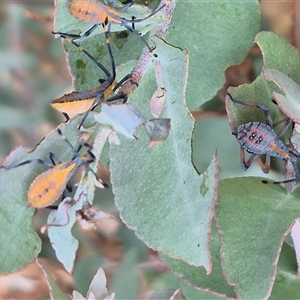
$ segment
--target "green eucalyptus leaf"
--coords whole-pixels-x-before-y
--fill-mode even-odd
[[[289,232],[294,221],[300,214],[299,190],[292,195],[285,195],[283,187],[274,185],[263,185],[259,179],[248,177],[241,178],[225,179],[220,182],[220,191],[219,203],[217,207],[217,225],[221,239],[221,256],[224,275],[228,282],[234,284],[238,297],[246,299],[266,299],[271,293],[275,278],[277,269],[276,267],[284,239]]]
[[[170,134],[166,141],[154,147],[147,146],[147,138],[144,132],[140,130],[136,132],[137,140],[124,139],[120,134],[121,145],[112,145],[110,154],[111,164],[111,178],[116,203],[120,211],[120,216],[127,226],[135,230],[137,235],[150,247],[167,253],[173,257],[182,259],[193,265],[202,265],[209,271],[211,267],[211,259],[208,249],[210,226],[217,190],[217,158],[213,159],[207,171],[203,175],[198,175],[191,161],[191,139],[194,126],[194,122],[185,106],[184,99],[185,84],[187,73],[187,58],[186,53],[178,48],[173,47],[158,39],[156,41],[157,46],[156,50],[162,71],[162,79],[166,92],[165,105],[160,117],[171,119],[171,127]],[[145,101],[155,89],[154,67],[150,65],[138,88],[131,99],[145,116],[150,115],[149,104]],[[172,75],[177,74],[182,80]]]
[[[196,288],[207,291],[216,293],[220,295],[225,296],[228,298],[234,298],[236,295],[232,286],[227,283],[222,272],[223,272],[223,268],[220,263],[220,246],[219,237],[215,226],[212,227],[212,233],[210,243],[210,248],[212,259],[212,271],[209,275],[203,267],[197,267],[190,265],[183,261],[174,259],[169,256],[165,254],[161,254],[160,257],[172,270],[174,273],[190,285]]]
[[[224,71],[231,65],[240,63],[242,61],[253,44],[255,35],[259,30],[260,10],[258,1],[246,1],[218,0],[220,1],[195,0],[187,2],[178,0],[170,28],[166,40],[172,44],[187,49],[190,55],[190,59],[189,80],[187,88],[187,104],[189,108],[196,108],[206,101],[210,99],[221,89],[224,84],[225,78]]]

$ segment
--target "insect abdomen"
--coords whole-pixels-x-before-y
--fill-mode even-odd
[[[77,164],[75,161],[70,164],[62,163],[55,166],[35,178],[29,188],[28,195],[28,201],[29,205],[36,208],[40,208],[48,206],[55,202],[60,196],[64,191],[69,180],[76,170]]]
[[[289,160],[291,159],[288,148],[286,146],[278,137],[274,130],[268,125],[263,123],[257,122],[250,122],[238,126],[236,136],[240,144],[247,152],[252,153],[259,154],[264,154]]]
[[[84,0],[86,1],[78,0],[72,0],[68,5],[70,13],[75,17],[80,20],[86,22],[96,24],[100,24],[105,22],[106,18],[109,22],[121,24],[122,22],[117,18],[120,18],[120,13],[116,10],[107,6],[97,1],[93,0]]]

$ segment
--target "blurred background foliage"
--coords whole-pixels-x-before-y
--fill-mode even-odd
[[[53,29],[53,1],[38,1],[0,2],[0,43],[1,47],[0,58],[0,152],[1,160],[15,146],[22,145],[28,150],[32,150],[41,139],[64,119],[49,106],[49,102],[65,93],[72,91],[72,85],[60,39],[55,39],[51,33]],[[157,255],[136,238],[133,232],[125,227],[118,218],[118,212],[114,205],[111,190],[106,190],[102,195],[101,210],[116,215],[115,220],[105,220],[94,230],[84,231],[76,226],[73,231],[75,236],[81,241],[72,278],[63,269],[57,261],[46,234],[40,234],[43,241],[43,249],[40,255],[43,264],[52,274],[66,293],[72,291],[74,287],[85,295],[91,280],[100,265],[105,269],[109,290],[127,299],[145,298],[154,291],[159,289],[177,287],[177,278],[157,259]],[[215,98],[205,104],[193,113],[197,121],[194,137],[193,154],[194,163],[200,172],[204,171],[211,160],[213,151],[218,148],[221,173],[221,178],[245,175],[263,175],[258,167],[253,166],[246,174],[240,169],[239,156],[239,146],[229,128],[223,103],[227,87],[252,82],[261,71],[262,61],[259,49],[254,45],[242,64],[228,68],[224,87]],[[286,38],[291,44],[300,50],[300,3],[293,1],[271,2],[267,0],[261,0],[262,20],[262,29],[272,31]],[[47,298],[48,289],[40,269],[33,263],[20,272],[6,276],[0,277],[0,299],[10,298],[19,299],[29,298],[42,299]],[[33,226],[39,231],[49,212],[41,209],[34,217]],[[19,290],[20,281],[26,279],[29,284],[23,290]],[[101,202],[98,198],[96,204]]]

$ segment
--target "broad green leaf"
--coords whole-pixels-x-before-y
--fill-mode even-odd
[[[189,79],[187,89],[187,103],[189,108],[195,108],[199,106],[204,102],[212,98],[223,85],[225,80],[224,71],[231,65],[240,63],[242,61],[253,44],[255,35],[259,30],[260,14],[260,10],[258,1],[243,1],[221,0],[217,1],[197,0],[187,2],[179,0],[177,4],[169,31],[166,40],[172,44],[187,49],[190,56],[190,60]]]
[[[0,274],[11,273],[24,267],[36,258],[41,249],[41,241],[31,226],[32,217],[34,213],[34,210],[28,207],[26,193],[28,180],[26,178],[24,170],[12,170],[8,171],[3,169],[0,172],[1,181],[0,182],[1,202],[0,207],[0,225],[1,229],[0,238]],[[13,155],[19,157],[21,162],[24,153],[20,147],[12,152],[10,156]],[[3,162],[8,164],[8,159]]]
[[[276,267],[279,257],[283,241],[290,230],[294,221],[300,214],[299,189],[292,195],[285,195],[283,187],[274,185],[263,185],[259,179],[248,177],[243,178],[225,179],[220,182],[219,203],[217,207],[217,226],[219,230],[221,241],[221,256],[224,274],[228,282],[234,284],[238,297],[248,299],[265,299],[270,295],[274,282],[276,274]]]
[[[171,269],[179,278],[181,278],[190,285],[196,288],[210,292],[214,292],[227,297],[234,298],[236,295],[232,286],[228,285],[224,277],[223,273],[223,269],[220,263],[220,254],[219,252],[220,248],[219,237],[217,232],[215,226],[213,226],[211,240],[210,249],[212,257],[212,271],[209,275],[203,267],[198,267],[192,266],[180,260],[176,260],[166,255],[162,254],[161,253],[160,257]]]
[[[274,69],[265,69],[263,73],[264,77],[268,80],[272,81],[279,87],[281,91],[285,95],[279,94],[281,93],[273,92],[272,94],[275,100],[279,107],[284,113],[286,115],[295,122],[299,124],[300,120],[299,116],[300,114],[300,103],[299,98],[300,90],[300,86],[296,83],[288,76]]]
[[[216,182],[217,162],[215,157],[206,173],[198,175],[191,161],[191,141],[194,122],[184,104],[184,94],[187,69],[185,52],[177,48],[172,47],[157,39],[157,46],[156,51],[163,70],[163,80],[166,92],[165,107],[160,117],[171,118],[171,127],[170,134],[166,141],[154,147],[147,147],[147,138],[141,130],[137,132],[138,140],[129,140],[120,136],[121,145],[111,145],[110,157],[111,161],[111,178],[116,203],[120,211],[120,216],[127,226],[135,230],[137,235],[150,247],[167,253],[173,257],[182,259],[194,265],[203,265],[209,273],[211,265],[208,247],[211,221],[216,194],[217,180]],[[131,98],[144,115],[149,115],[149,104],[143,100],[155,90],[152,78],[153,69],[150,65],[140,86]],[[172,74],[178,74],[183,79],[178,82],[178,77]]]
[[[275,69],[289,76],[296,82],[300,82],[300,75],[298,71],[300,63],[300,58],[298,50],[290,44],[287,40],[280,36],[272,32],[261,32],[255,37],[255,41],[261,49],[263,56],[264,68]]]

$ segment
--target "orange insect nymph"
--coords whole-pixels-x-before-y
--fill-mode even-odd
[[[233,132],[241,147],[240,153],[241,159],[241,165],[244,170],[248,169],[253,161],[256,159],[264,173],[268,173],[270,168],[270,156],[282,159],[291,163],[295,173],[295,178],[279,181],[270,182],[265,180],[261,181],[264,183],[268,183],[279,184],[297,181],[300,179],[300,174],[296,163],[300,156],[298,153],[294,153],[292,149],[282,141],[279,138],[283,136],[287,129],[293,122],[287,117],[273,124],[272,118],[268,108],[262,104],[251,102],[247,102],[234,99],[230,93],[226,94],[232,102],[240,105],[244,105],[249,107],[261,109],[265,115],[266,123],[254,121],[238,125],[235,132]],[[278,136],[274,130],[274,126],[285,123]],[[245,157],[245,150],[252,155],[250,157],[246,162]],[[264,164],[258,155],[266,155],[266,161]]]
[[[110,102],[109,98],[120,85],[114,80],[112,83],[106,81],[98,87],[92,89],[87,91],[78,92],[74,92],[66,94],[59,98],[54,100],[50,103],[53,108],[65,114],[67,121],[77,115],[79,115],[91,110],[101,102]],[[126,80],[128,77],[126,75]],[[101,95],[101,97],[98,96]]]
[[[127,5],[120,11],[106,5],[96,0],[73,0],[68,3],[68,8],[70,12],[73,16],[79,20],[84,22],[93,24],[93,26],[82,35],[78,35],[76,36],[71,34],[68,36],[72,36],[77,39],[88,37],[100,24],[106,23],[110,28],[110,24],[115,24],[120,25],[136,35],[142,40],[149,50],[150,52],[153,50],[146,41],[134,27],[134,23],[140,23],[150,18],[166,6],[166,4],[162,5],[144,18],[138,19],[134,17],[130,20],[125,18],[121,16],[121,13],[129,7],[132,3]],[[60,32],[55,32],[55,34],[63,34]]]
[[[78,19],[82,21],[87,22],[94,24],[99,23],[104,23],[106,19],[110,22],[120,24],[122,23],[121,13],[113,8],[109,7],[98,1],[92,0],[84,0],[86,1],[78,0],[74,0],[68,3],[68,8],[71,14]]]
[[[121,93],[111,96],[130,76],[128,73],[123,79],[118,82],[116,80],[116,69],[115,62],[109,40],[109,33],[106,24],[102,24],[104,29],[106,39],[105,39],[109,55],[111,60],[112,74],[91,54],[81,46],[74,41],[76,35],[70,35],[66,33],[59,33],[61,37],[70,42],[91,59],[107,76],[107,80],[99,79],[100,86],[87,91],[75,92],[70,93],[52,101],[51,106],[55,109],[63,113],[67,121],[74,116],[85,113],[85,114],[79,126],[80,129],[89,112],[95,108],[99,104],[108,102],[109,103],[114,102],[117,100],[123,103],[127,102],[127,94]]]
[[[63,193],[66,188],[66,186],[70,179],[73,175],[78,167],[78,163],[76,161],[72,161],[68,163],[61,163],[52,167],[52,168],[37,176],[31,184],[28,191],[28,201],[29,205],[36,208],[40,208],[48,206],[55,202]]]
[[[91,147],[88,143],[80,144],[77,150],[64,135],[61,130],[57,129],[58,133],[65,142],[67,143],[74,153],[74,155],[72,159],[66,162],[59,162],[57,165],[54,160],[56,156],[50,151],[49,156],[52,164],[41,159],[33,159],[22,162],[12,166],[2,166],[4,169],[9,170],[31,163],[36,162],[47,166],[49,169],[36,177],[31,184],[28,191],[28,202],[30,206],[37,208],[47,207],[56,201],[64,192],[68,188],[68,184],[71,178],[79,166],[85,166],[86,170],[92,172],[100,183],[105,187],[109,186],[100,179],[90,166],[91,163],[95,162],[95,156],[91,151]],[[88,156],[81,157],[79,152],[84,145],[88,148],[87,152]]]

